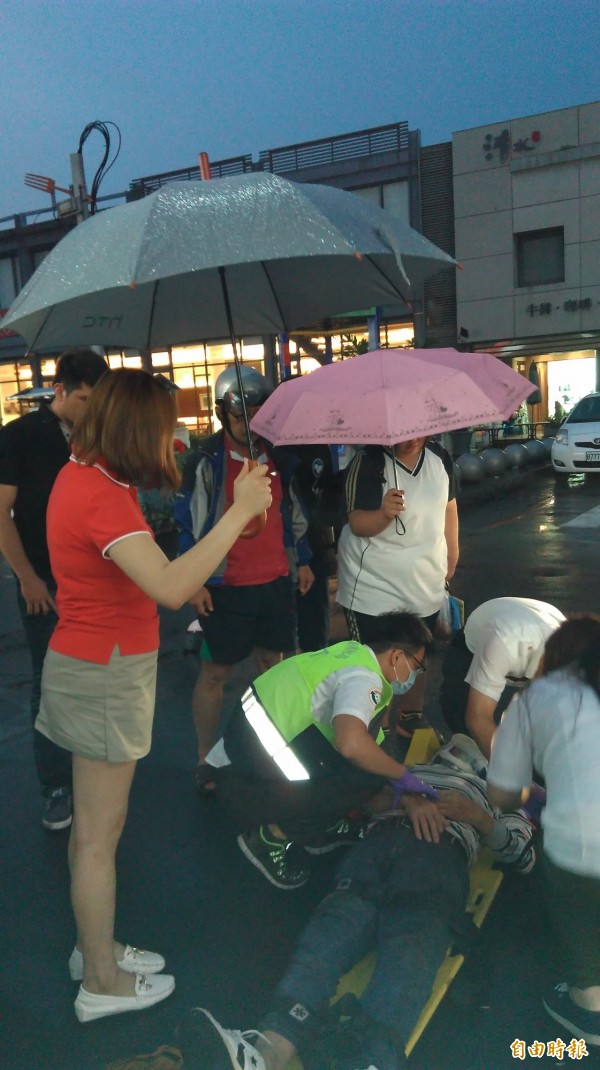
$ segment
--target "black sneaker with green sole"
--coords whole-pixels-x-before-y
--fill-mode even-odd
[[[275,886],[284,890],[292,890],[303,886],[310,879],[310,870],[296,864],[290,860],[289,850],[292,846],[292,841],[277,840],[264,825],[249,833],[243,833],[237,837],[237,842],[245,857]]]

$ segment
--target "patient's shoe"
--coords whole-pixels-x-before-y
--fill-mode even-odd
[[[343,818],[310,843],[305,845],[305,850],[309,853],[315,855],[323,855],[342,847],[352,845],[363,839],[365,835],[365,824],[351,820]]]
[[[396,1031],[382,1022],[376,1021],[365,1010],[359,1000],[351,993],[346,993],[323,1014],[323,1030],[310,1053],[310,1070],[321,1070],[326,1067],[336,1070],[377,1070],[378,1065],[404,1067],[406,1060],[403,1043]],[[303,1051],[303,1062],[306,1067]]]
[[[140,949],[126,944],[122,959],[116,961],[119,968],[127,972],[145,975],[160,973],[165,968],[165,959],[160,954]],[[82,981],[84,976],[83,967],[83,956],[81,951],[75,946],[69,960],[69,968],[71,979],[75,981]]]
[[[177,1040],[184,1059],[185,1070],[204,1070],[209,1066],[214,1070],[230,1070],[231,1066],[237,1070],[266,1070],[266,1065],[263,1057],[254,1045],[249,1042],[248,1037],[256,1038],[263,1035],[254,1030],[242,1032],[235,1030],[224,1029],[205,1008],[195,1008],[189,1011],[177,1030]]]

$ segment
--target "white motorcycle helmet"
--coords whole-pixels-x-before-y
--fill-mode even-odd
[[[447,766],[457,771],[473,774],[477,776],[484,776],[487,769],[488,762],[473,739],[463,733],[457,733],[452,735],[451,739],[440,748],[433,758],[431,764],[438,764]]]

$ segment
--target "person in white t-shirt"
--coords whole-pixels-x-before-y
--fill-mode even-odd
[[[345,609],[351,638],[364,642],[369,640],[369,619],[386,612],[409,611],[421,617],[432,631],[443,599],[445,583],[454,573],[458,559],[458,523],[452,460],[440,445],[425,438],[416,438],[396,445],[393,452],[384,447],[367,447],[356,456],[349,467],[346,483],[347,524],[342,531],[338,546],[338,601]]]
[[[500,716],[517,690],[527,684],[538,672],[547,640],[565,619],[562,612],[550,604],[529,598],[501,597],[484,602],[469,615],[464,630],[455,637],[446,654],[442,668],[443,678],[440,695],[441,710],[447,723],[453,732],[466,732],[475,739],[483,753],[489,757],[492,739]]]
[[[545,995],[544,1005],[549,1014],[575,1037],[600,1047],[600,779],[597,772],[600,759],[600,615],[582,614],[564,622],[545,644],[543,674],[510,705],[495,735],[487,782],[489,802],[508,811],[518,804],[536,769],[545,779],[548,799],[541,819],[544,831],[543,871],[545,899],[561,961],[561,983]]]
[[[347,525],[343,528],[338,544],[338,602],[344,609],[351,639],[368,643],[378,615],[389,612],[408,611],[420,617],[432,632],[443,600],[446,582],[453,576],[459,556],[458,521],[453,463],[449,455],[437,442],[422,437],[399,442],[392,450],[378,446],[366,446],[353,460],[347,471],[346,488]],[[400,717],[421,717],[425,688],[424,677],[412,691],[409,700],[398,704]]]

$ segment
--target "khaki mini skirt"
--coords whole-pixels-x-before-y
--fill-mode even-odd
[[[34,727],[55,743],[81,757],[118,763],[143,758],[150,750],[156,691],[157,652],[123,656],[116,646],[107,665],[74,658],[48,649],[43,667],[41,704]]]

